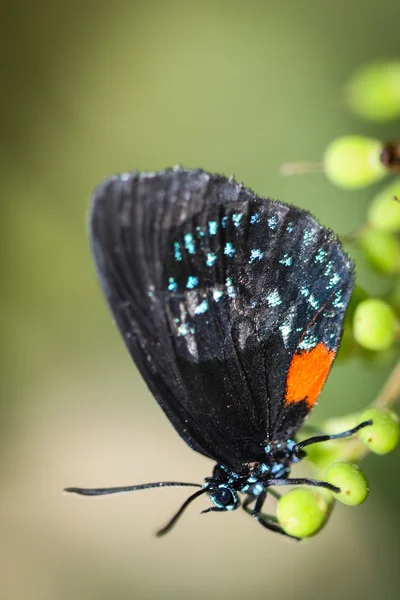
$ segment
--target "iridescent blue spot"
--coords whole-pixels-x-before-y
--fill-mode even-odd
[[[326,265],[324,272],[325,277],[326,276],[329,276],[331,273],[333,269],[333,262],[331,261],[329,261]]]
[[[208,224],[208,228],[210,236],[216,235],[218,229],[218,225],[216,221],[209,221]]]
[[[340,308],[344,307],[344,303],[342,300],[342,292],[341,290],[335,293],[335,299],[332,304],[335,308]]]
[[[309,246],[311,244],[313,237],[313,231],[307,230],[309,231],[305,231],[303,237],[303,242],[305,246]]]
[[[285,266],[290,266],[292,263],[292,257],[287,254],[289,253],[285,253],[282,258],[283,259],[280,259],[279,263]]]
[[[201,228],[200,226],[196,226],[197,237],[198,235],[199,239],[200,237],[204,237],[205,233],[204,232]]]
[[[260,249],[251,250],[249,264],[253,263],[256,259],[261,260],[264,255],[264,251],[263,253]]]
[[[264,486],[260,483],[259,483],[255,485],[254,485],[252,489],[252,495],[257,496],[261,494],[264,490]]]
[[[320,248],[317,253],[314,260],[315,263],[322,263],[325,259],[327,256],[327,251],[323,250],[324,249]]]
[[[266,473],[270,471],[270,467],[264,463],[262,464],[261,464],[259,468],[262,474]]]
[[[217,259],[217,257],[215,253],[208,253],[207,256],[206,265],[210,267],[214,264]]]
[[[213,299],[217,302],[219,301],[222,296],[223,296],[224,292],[219,290],[214,290],[213,293]]]
[[[194,314],[196,315],[205,313],[208,309],[208,304],[207,300],[203,300],[195,309]]]
[[[278,216],[274,215],[268,218],[268,225],[271,230],[275,230],[277,226],[277,221],[278,223],[277,217]]]
[[[226,281],[226,285],[228,296],[233,299],[234,298],[236,297],[236,294],[234,286],[231,278],[227,278]]]
[[[181,261],[182,259],[181,251],[180,249],[180,245],[178,242],[174,242],[174,255],[176,260]]]
[[[232,220],[235,227],[239,227],[240,224],[242,219],[243,215],[242,213],[234,213],[232,216]]]
[[[264,447],[264,451],[267,453],[269,453],[271,450],[271,446],[268,444]]]
[[[282,324],[279,328],[281,332],[285,345],[286,345],[291,331],[292,329],[291,325],[284,323],[286,324]]]
[[[186,286],[186,288],[191,289],[195,288],[198,285],[199,281],[197,277],[193,276],[189,276],[188,279]]]
[[[187,323],[183,323],[177,328],[178,336],[185,336],[189,334],[193,334],[194,332],[194,328],[189,326]]]
[[[255,308],[257,305],[257,301],[252,301],[251,306],[251,308]]]
[[[293,450],[293,449],[296,445],[296,444],[295,440],[291,439],[288,439],[287,442],[287,447],[289,451]]]
[[[169,280],[168,290],[171,291],[176,291],[178,288],[178,286],[176,282],[173,277],[170,277]]]
[[[314,309],[318,309],[319,307],[319,302],[312,294],[308,297],[308,301],[309,303]]]
[[[260,222],[260,213],[255,213],[251,216],[250,220],[250,224],[254,224]]]
[[[283,473],[285,472],[285,468],[283,465],[279,464],[274,464],[276,465],[273,465],[271,470],[272,474],[277,475],[282,472]]]
[[[195,244],[193,239],[193,235],[190,233],[188,233],[184,235],[184,239],[185,247],[189,253],[190,254],[195,254]]]
[[[300,343],[299,343],[298,347],[303,350],[310,350],[317,346],[318,342],[318,338],[316,335],[312,334],[307,334],[307,336],[306,334]]]
[[[236,251],[233,246],[233,245],[229,242],[225,244],[224,250],[224,254],[230,257],[232,257],[236,252]]]
[[[340,281],[340,277],[336,272],[330,279],[327,286],[327,289],[330,289],[334,287]]]
[[[279,306],[282,302],[281,298],[277,290],[275,290],[269,294],[266,299],[269,306],[271,307],[275,307]]]
[[[222,228],[225,228],[227,223],[228,217],[229,216],[225,216],[221,218],[221,224]]]
[[[307,287],[303,285],[300,290],[301,295],[305,297],[308,297],[310,295],[310,291]]]
[[[290,233],[293,231],[294,227],[293,228],[293,223],[291,222],[289,222],[286,228],[286,231]]]

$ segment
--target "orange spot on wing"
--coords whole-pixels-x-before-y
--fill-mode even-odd
[[[322,343],[318,343],[316,347],[309,351],[304,351],[293,356],[289,369],[286,384],[285,404],[291,404],[305,400],[309,409],[312,407],[318,398],[329,372],[336,353],[332,350],[330,350]]]

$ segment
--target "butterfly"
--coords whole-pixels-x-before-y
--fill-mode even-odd
[[[317,442],[349,436],[371,423],[365,422],[341,434],[316,436],[296,443],[295,435],[317,400],[334,361],[340,342],[344,318],[354,284],[354,266],[333,232],[321,226],[311,214],[294,206],[258,196],[231,178],[197,169],[190,170],[179,167],[156,172],[131,172],[109,178],[94,191],[90,216],[90,235],[94,259],[101,286],[128,351],[148,387],[178,433],[191,448],[217,463],[203,485],[169,481],[112,488],[65,488],[80,495],[97,495],[167,486],[191,486],[198,487],[158,535],[167,533],[190,503],[203,494],[208,494],[212,505],[203,512],[225,512],[242,507],[264,527],[285,534],[276,519],[261,512],[271,487],[303,484],[341,491],[328,482],[290,477],[291,466],[306,455],[304,448]]]

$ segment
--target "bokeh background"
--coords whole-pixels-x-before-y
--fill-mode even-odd
[[[324,531],[312,540],[296,545],[264,530],[243,513],[198,516],[207,499],[197,501],[170,535],[158,541],[153,535],[187,496],[187,489],[158,490],[94,499],[69,496],[60,491],[67,485],[106,486],[162,480],[200,481],[211,472],[211,462],[188,449],[175,433],[141,381],[113,325],[95,277],[85,227],[88,199],[93,186],[111,173],[134,169],[156,170],[176,163],[234,175],[260,194],[289,201],[311,210],[323,223],[344,234],[361,224],[374,189],[346,193],[335,188],[320,174],[284,179],[279,173],[280,164],[294,160],[319,160],[326,144],[338,134],[361,133],[392,139],[400,136],[400,124],[380,126],[363,124],[345,110],[342,85],[355,68],[373,59],[399,56],[399,0],[273,1],[213,2],[66,0],[22,0],[17,3],[1,2],[0,40],[2,63],[0,178],[3,352],[2,357],[0,441],[0,596],[6,600],[85,600],[235,598],[399,598],[400,518],[399,451],[383,458],[369,456],[364,464],[372,488],[368,501],[357,509],[338,507]],[[317,420],[363,408],[373,400],[391,368],[389,363],[374,366],[355,359],[334,369],[313,417]],[[362,263],[358,265],[359,280],[368,290],[378,292],[387,282],[369,275]]]

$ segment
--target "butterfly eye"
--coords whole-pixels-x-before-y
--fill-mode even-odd
[[[215,505],[220,508],[225,508],[228,510],[232,510],[238,507],[238,501],[235,493],[229,488],[225,486],[219,486],[211,496],[211,498]]]

